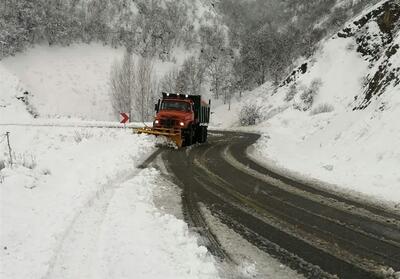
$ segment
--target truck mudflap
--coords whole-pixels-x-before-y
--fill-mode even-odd
[[[182,132],[181,129],[173,128],[161,128],[149,127],[145,127],[143,128],[136,128],[135,127],[134,132],[138,134],[148,134],[158,136],[163,136],[174,142],[177,146],[179,148],[183,146]]]

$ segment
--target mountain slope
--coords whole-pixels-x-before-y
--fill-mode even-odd
[[[254,155],[265,162],[273,163],[311,178],[316,178],[332,184],[339,185],[340,189],[361,192],[375,199],[398,203],[400,199],[400,147],[398,143],[400,139],[400,127],[397,122],[400,116],[400,88],[399,84],[400,54],[399,48],[400,6],[398,1],[393,0],[381,2],[365,11],[359,16],[347,24],[345,28],[334,36],[322,42],[319,51],[310,59],[306,61],[287,78],[277,90],[266,84],[248,94],[245,103],[262,104],[262,121],[254,129],[265,133],[264,139],[259,142]],[[232,110],[237,113],[240,107],[237,103]]]

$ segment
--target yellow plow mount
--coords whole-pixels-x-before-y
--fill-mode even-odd
[[[138,134],[148,134],[158,136],[163,136],[173,141],[179,148],[183,146],[182,134],[181,129],[171,128],[159,128],[149,127],[145,127],[143,128],[135,128],[134,131]]]

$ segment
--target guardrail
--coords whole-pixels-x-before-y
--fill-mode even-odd
[[[113,128],[117,129],[124,128],[142,128],[143,126],[147,126],[151,127],[152,123],[135,122],[126,124],[122,124],[118,122],[98,121],[77,121],[71,120],[73,121],[59,120],[61,121],[53,120],[34,120],[36,121],[24,122],[8,122],[0,123],[0,127],[3,126],[12,126],[35,127],[51,127],[82,128]]]

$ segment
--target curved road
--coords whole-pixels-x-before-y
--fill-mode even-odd
[[[178,150],[162,149],[162,156],[169,170],[175,175],[175,182],[183,188],[182,198],[185,216],[190,225],[203,228],[202,232],[209,241],[209,249],[216,256],[226,261],[230,261],[229,254],[218,244],[218,238],[208,228],[199,208],[199,203],[203,204],[224,223],[262,250],[309,278],[332,278],[335,274],[341,278],[361,279],[372,278],[396,278],[386,270],[400,270],[400,215],[358,200],[350,197],[331,192],[317,186],[304,184],[269,170],[250,159],[246,154],[246,149],[258,139],[260,135],[230,132],[211,132],[208,143]]]

